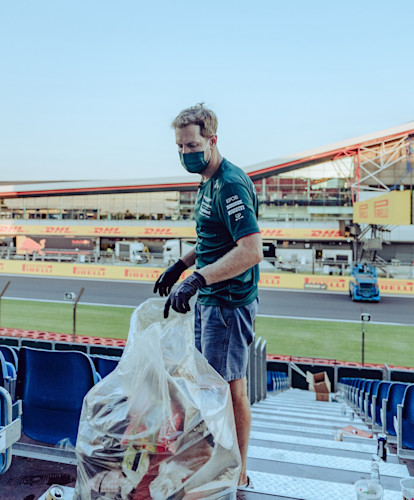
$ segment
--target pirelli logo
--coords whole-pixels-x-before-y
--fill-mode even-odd
[[[359,214],[360,218],[365,219],[368,217],[368,204],[366,203],[361,203],[359,207]]]
[[[319,287],[317,288],[332,289],[346,289],[346,280],[342,278],[314,277],[315,278],[306,277],[304,281],[304,288],[314,288]]]
[[[146,280],[156,280],[159,276],[160,272],[156,270],[151,272],[150,271],[130,269],[125,269],[124,276],[124,277],[129,279]]]
[[[381,200],[374,202],[374,216],[380,218],[388,218],[389,212],[389,201],[390,200],[386,199],[385,200]]]
[[[259,285],[262,286],[279,286],[280,284],[280,276],[278,275],[275,275],[271,276],[264,276],[260,277],[259,281]]]
[[[73,269],[73,275],[79,276],[92,277],[105,277],[106,275],[106,269],[103,267],[86,267],[74,266]]]
[[[33,264],[23,264],[22,266],[22,270],[24,273],[53,274],[53,265]]]

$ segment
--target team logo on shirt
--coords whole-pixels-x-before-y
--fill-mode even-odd
[[[238,195],[236,194],[226,199],[226,208],[229,216],[234,215],[235,221],[239,220],[243,218],[243,216],[241,212],[245,210],[245,206],[242,200],[240,200]]]
[[[200,212],[204,217],[209,218],[210,218],[211,214],[212,203],[212,199],[209,197],[205,195],[204,194],[200,207]]]

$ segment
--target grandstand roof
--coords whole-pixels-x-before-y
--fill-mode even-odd
[[[105,180],[40,182],[28,181],[20,181],[13,183],[0,183],[0,197],[37,196],[67,194],[84,194],[137,191],[175,190],[195,189],[199,183],[199,175],[184,175],[186,176],[131,179]],[[244,168],[250,177],[256,179],[287,171],[306,167],[314,164],[331,160],[337,155],[344,151],[355,150],[363,146],[374,145],[381,142],[393,140],[409,135],[414,135],[414,120],[405,124],[328,145],[315,148],[294,154],[258,163]]]
[[[374,145],[381,142],[397,139],[409,135],[414,135],[414,121],[411,121],[406,124],[349,139],[328,145],[315,148],[294,154],[245,167],[244,170],[252,177],[267,175],[271,175],[277,172],[286,171],[312,165],[315,163],[332,160],[335,156],[344,151],[355,150],[363,146]]]

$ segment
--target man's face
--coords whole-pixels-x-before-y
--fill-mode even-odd
[[[176,139],[176,143],[178,147],[178,151],[183,154],[196,152],[205,151],[206,161],[210,157],[210,153],[207,150],[211,148],[207,146],[210,140],[204,137],[200,133],[200,126],[192,124],[182,128],[176,128],[175,131]]]

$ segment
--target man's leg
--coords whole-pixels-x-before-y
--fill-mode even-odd
[[[231,393],[238,441],[242,463],[242,467],[238,485],[245,485],[247,482],[247,455],[251,421],[250,405],[247,395],[247,382],[246,377],[229,381]]]

